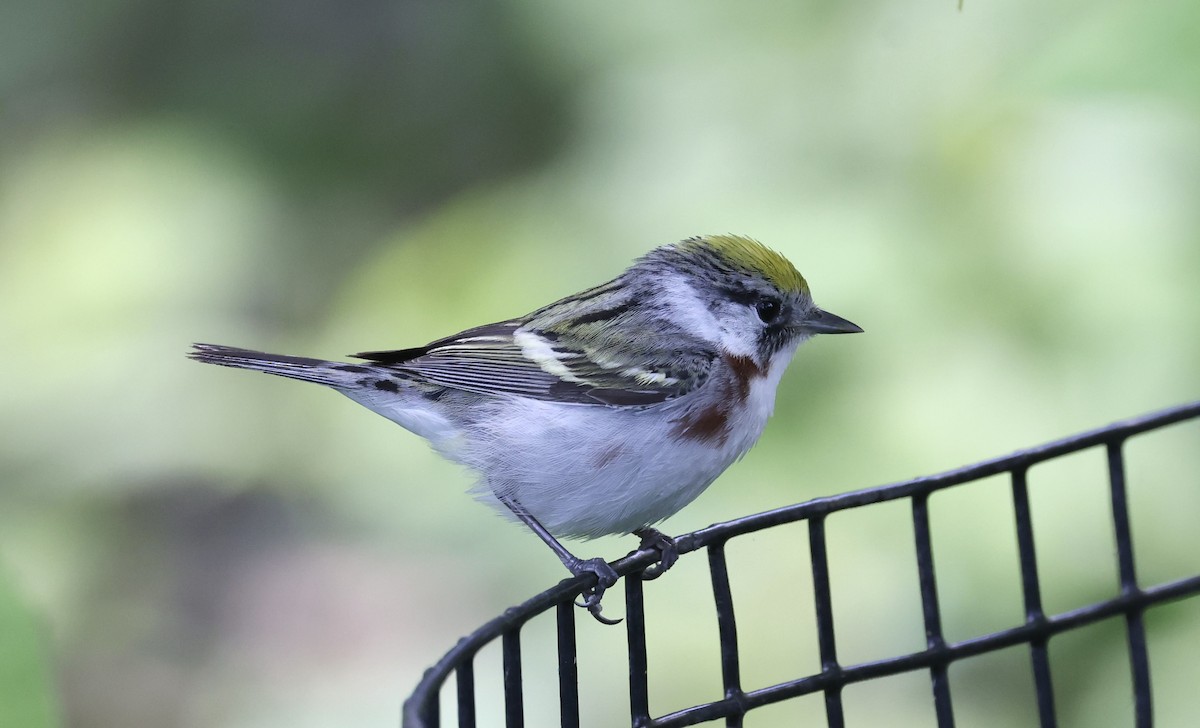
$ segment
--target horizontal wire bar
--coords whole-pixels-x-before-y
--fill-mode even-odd
[[[722,700],[691,707],[656,719],[650,724],[656,728],[670,728],[693,725],[784,700],[872,679],[896,675],[1024,644],[1116,616],[1179,599],[1200,595],[1200,575],[1166,583],[1050,617],[1040,624],[1027,624],[947,645],[941,650],[927,650],[872,662],[843,667],[835,674],[820,673],[744,693],[738,701]]]
[[[928,494],[938,490],[1035,464],[1058,456],[1125,439],[1140,433],[1200,416],[1200,401],[1131,419],[991,460],[929,476],[812,500],[713,525],[675,539],[680,553],[696,550],[714,542],[725,540],[737,535],[861,506],[909,497],[922,493]],[[655,551],[646,552],[646,565],[653,562]]]

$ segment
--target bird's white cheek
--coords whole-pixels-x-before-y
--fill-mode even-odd
[[[692,286],[680,278],[667,277],[661,283],[663,290],[662,299],[670,305],[672,319],[690,333],[706,341],[720,341],[723,333],[716,319],[709,310],[705,302],[701,300]]]
[[[721,344],[723,349],[733,356],[753,358],[757,353],[757,330],[751,330],[727,325],[721,327]]]

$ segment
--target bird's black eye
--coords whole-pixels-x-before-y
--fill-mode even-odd
[[[770,324],[777,318],[781,310],[781,303],[778,299],[771,297],[763,297],[754,302],[754,307],[760,319],[765,323]]]

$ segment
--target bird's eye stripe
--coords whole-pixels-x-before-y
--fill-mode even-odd
[[[754,305],[760,298],[760,294],[749,289],[743,288],[730,288],[725,291],[727,297],[731,302],[747,305]]]

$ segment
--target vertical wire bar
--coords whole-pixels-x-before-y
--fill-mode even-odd
[[[1108,444],[1107,453],[1113,519],[1118,557],[1119,576],[1122,595],[1128,597],[1140,593],[1136,576],[1122,449],[1123,441],[1115,441]],[[1152,699],[1148,658],[1142,608],[1138,607],[1126,612],[1127,636],[1135,701],[1135,725],[1139,728],[1149,728],[1152,724]]]
[[[648,667],[642,578],[640,572],[628,574],[624,579],[626,602],[626,617],[628,652],[631,725],[638,727],[648,725],[650,720],[648,701]]]
[[[440,728],[440,712],[441,708],[440,703],[440,689],[437,694],[427,703],[421,716],[422,724],[422,728]]]
[[[560,712],[560,723],[563,728],[579,728],[579,704],[577,654],[575,622],[575,605],[568,601],[557,604],[557,633]]]
[[[1042,604],[1030,505],[1028,495],[1027,470],[1023,467],[1012,471],[1012,490],[1026,624],[1034,626],[1037,631],[1030,641],[1030,651],[1040,727],[1051,728],[1057,724],[1052,681],[1048,655],[1048,636],[1046,630],[1047,622]]]
[[[824,696],[828,728],[844,728],[844,716],[841,698],[843,685],[840,666],[837,659],[829,570],[827,556],[825,530],[825,515],[812,517],[808,524],[808,530],[820,659],[823,673],[831,678],[832,684],[824,690]]]
[[[502,643],[503,682],[505,701],[506,728],[524,728],[522,684],[522,671],[519,627],[514,627],[503,633]]]
[[[740,670],[736,621],[724,547],[724,542],[710,545],[708,549],[709,564],[717,613],[723,685],[725,697],[733,700],[740,705],[744,696],[740,684]],[[740,709],[737,713],[726,717],[726,728],[739,728],[743,725],[744,709]]]
[[[459,728],[475,728],[476,722],[475,689],[473,665],[473,657],[466,660],[456,668],[456,691]]]
[[[945,644],[941,623],[932,550],[927,492],[912,496],[914,529],[919,580],[928,651],[933,655],[933,663],[930,669],[935,712],[939,728],[954,728],[954,720],[947,666],[944,656]]]

